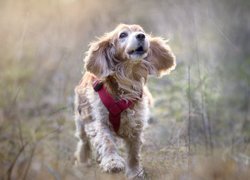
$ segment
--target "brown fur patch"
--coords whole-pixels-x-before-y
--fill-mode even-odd
[[[155,74],[159,76],[170,73],[175,67],[176,66],[175,57],[175,56],[170,48],[162,38],[158,37],[151,37],[150,42],[150,52],[148,58],[147,56],[147,61],[151,64],[154,69],[154,71],[149,73],[154,74]]]

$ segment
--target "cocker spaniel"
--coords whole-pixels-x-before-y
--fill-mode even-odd
[[[148,107],[150,94],[145,85],[149,75],[161,76],[168,73],[175,68],[175,57],[166,41],[159,37],[154,37],[144,32],[143,28],[138,25],[132,25],[120,24],[111,32],[107,33],[96,41],[91,43],[90,47],[84,60],[86,71],[79,84],[75,89],[75,112],[76,134],[79,140],[75,154],[76,163],[89,163],[91,156],[91,148],[95,152],[97,160],[102,170],[106,172],[118,172],[124,170],[126,165],[126,175],[130,178],[143,177],[144,173],[140,161],[140,153],[142,142],[142,134],[143,128],[148,118],[149,112]],[[122,138],[125,142],[127,149],[127,159],[126,163],[119,154],[116,143],[116,137]]]

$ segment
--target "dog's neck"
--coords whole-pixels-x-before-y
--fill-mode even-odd
[[[115,69],[113,74],[105,78],[105,83],[109,92],[117,98],[120,99],[134,100],[138,100],[141,96],[143,92],[143,87],[147,80],[148,71],[146,65],[141,61],[137,62],[124,62],[116,65]]]

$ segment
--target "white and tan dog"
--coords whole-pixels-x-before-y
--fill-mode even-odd
[[[148,103],[150,95],[145,86],[148,75],[152,75],[161,76],[168,73],[175,68],[175,57],[170,48],[162,38],[158,37],[153,37],[145,33],[143,29],[138,25],[130,25],[120,24],[111,32],[106,34],[91,44],[84,61],[86,71],[80,83],[75,89],[75,111],[76,135],[79,139],[78,145],[75,155],[77,163],[86,163],[90,160],[92,147],[96,153],[98,162],[103,171],[108,172],[118,172],[125,169],[125,161],[119,154],[115,141],[116,136],[124,139],[127,147],[127,163],[126,173],[129,178],[144,177],[143,169],[140,163],[140,155],[142,130],[148,117]],[[125,101],[131,104],[127,107],[122,109],[119,115],[119,128],[115,129],[115,125],[111,123],[110,110],[106,106],[99,92],[94,90],[93,85],[95,81],[101,82],[107,96],[111,96],[116,101]]]

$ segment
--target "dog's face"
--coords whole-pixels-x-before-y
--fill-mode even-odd
[[[125,25],[121,25],[117,30],[115,38],[116,48],[116,55],[120,55],[122,59],[130,60],[134,61],[137,60],[141,60],[147,57],[149,48],[149,39],[147,35],[141,27],[137,25],[129,25],[131,26]]]
[[[149,35],[144,32],[143,28],[138,25],[133,25],[119,24],[111,33],[107,33],[96,41],[90,44],[90,48],[87,53],[85,60],[85,66],[86,70],[94,74],[98,77],[104,77],[108,76],[114,72],[118,64],[125,63],[136,63],[140,62],[145,64],[148,68],[148,74],[154,74],[158,76],[169,72],[174,69],[175,65],[175,57],[170,48],[166,43],[166,41],[159,37],[153,37]]]

